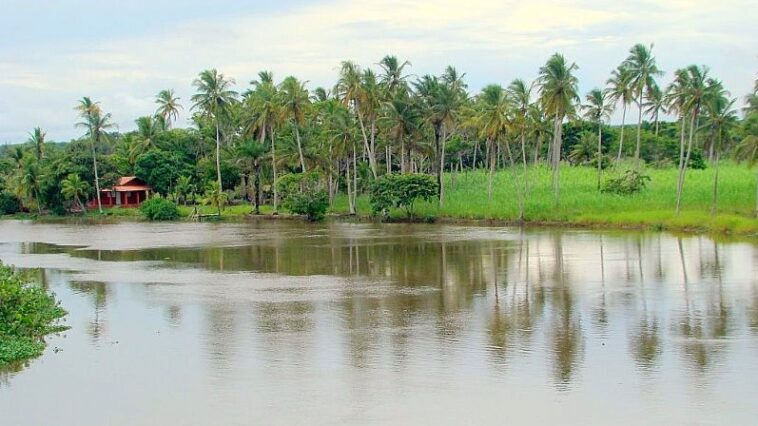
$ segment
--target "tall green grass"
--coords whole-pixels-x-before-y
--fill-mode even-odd
[[[560,201],[556,206],[552,189],[552,171],[544,166],[533,166],[528,169],[529,192],[525,202],[525,221],[543,223],[551,222],[628,227],[650,227],[662,229],[694,230],[748,234],[758,234],[758,221],[752,217],[755,206],[755,172],[743,166],[725,163],[720,170],[719,201],[718,215],[710,215],[714,169],[687,170],[681,214],[677,216],[674,212],[678,171],[674,168],[662,169],[647,168],[643,172],[652,178],[642,192],[629,196],[602,193],[597,190],[597,170],[590,167],[562,167]],[[512,172],[503,169],[495,174],[492,199],[487,198],[487,172],[479,171],[445,175],[446,195],[442,208],[435,202],[418,204],[417,211],[420,216],[432,216],[448,218],[514,221],[518,218],[518,198]],[[367,196],[358,198],[358,214],[368,214],[370,210]],[[347,199],[339,196],[332,210],[343,213],[347,211]],[[616,171],[607,169],[603,174],[603,180],[619,174],[626,168],[621,167]]]

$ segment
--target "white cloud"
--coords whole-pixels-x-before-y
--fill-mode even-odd
[[[336,0],[325,3],[315,3],[287,12],[269,12],[246,16],[186,21],[138,36],[76,44],[68,40],[53,40],[27,48],[0,47],[0,93],[0,141],[19,141],[35,125],[46,127],[50,138],[63,139],[75,136],[73,105],[84,94],[100,100],[124,129],[131,129],[134,118],[152,112],[154,93],[163,88],[174,87],[185,102],[186,112],[193,78],[202,69],[215,67],[245,86],[262,69],[272,70],[279,79],[290,73],[311,82],[310,86],[333,84],[340,60],[351,59],[365,65],[375,63],[388,52],[412,61],[414,73],[438,72],[449,63],[468,73],[472,90],[490,82],[506,83],[515,77],[532,78],[549,54],[559,49],[579,64],[583,90],[603,84],[608,74],[634,42],[656,42],[656,54],[666,71],[692,63],[709,63],[736,95],[748,90],[754,77],[757,31],[750,20],[748,2],[679,1],[656,3],[641,1],[615,4],[604,2],[571,2],[540,0],[532,2],[485,0],[473,2],[420,0],[361,1]]]

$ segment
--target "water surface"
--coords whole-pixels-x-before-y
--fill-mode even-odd
[[[679,238],[671,235],[428,225],[329,224],[308,225],[286,220],[228,224],[181,223],[85,225],[0,221],[0,261],[35,270],[44,285],[55,292],[69,311],[70,332],[51,337],[44,355],[19,371],[0,375],[0,425],[408,424],[755,424],[758,414],[758,248],[750,243],[721,243],[702,236]]]

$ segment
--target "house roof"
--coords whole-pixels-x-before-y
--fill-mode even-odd
[[[115,185],[111,188],[102,189],[101,192],[109,192],[113,191],[117,192],[140,191],[151,190],[150,186],[140,179],[134,176],[127,176],[125,177],[120,177],[117,181]]]

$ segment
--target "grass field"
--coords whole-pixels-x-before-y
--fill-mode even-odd
[[[756,182],[755,171],[743,166],[726,164],[720,169],[719,207],[717,216],[710,215],[714,169],[688,170],[680,215],[676,216],[674,210],[676,195],[677,170],[673,168],[665,169],[648,169],[643,172],[651,177],[646,189],[636,195],[624,196],[602,193],[597,190],[597,169],[586,167],[564,167],[561,171],[561,195],[559,205],[555,205],[551,183],[551,170],[542,166],[529,168],[529,194],[525,203],[525,221],[533,223],[565,223],[588,226],[630,227],[731,233],[743,235],[758,235],[758,219],[754,218]],[[437,218],[514,221],[518,218],[518,199],[511,171],[500,171],[495,175],[492,201],[487,198],[487,173],[482,171],[445,176],[446,194],[444,206],[438,207],[436,202],[419,204],[416,211],[419,216],[432,216]],[[347,197],[340,196],[331,210],[341,213],[347,213]],[[368,197],[363,196],[358,198],[358,214],[370,213]],[[604,177],[614,176],[614,171],[604,171]],[[402,212],[392,212],[392,217],[399,217]]]

